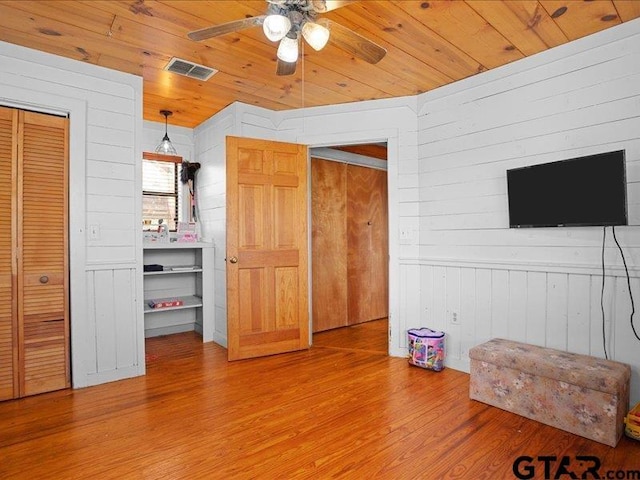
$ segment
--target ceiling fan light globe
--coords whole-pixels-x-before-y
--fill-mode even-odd
[[[263,24],[263,30],[267,38],[271,41],[278,41],[284,38],[291,28],[291,22],[288,17],[278,14],[271,14],[266,17]]]
[[[284,37],[280,42],[277,52],[277,57],[284,62],[292,63],[297,61],[298,55],[298,39],[296,38]]]
[[[310,22],[306,22],[302,28],[302,34],[307,43],[315,50],[319,51],[325,47],[329,39],[330,33],[328,28],[318,23]]]

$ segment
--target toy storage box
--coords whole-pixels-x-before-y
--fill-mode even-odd
[[[420,328],[408,330],[409,364],[436,371],[440,371],[444,368],[445,346],[445,333],[427,328]]]

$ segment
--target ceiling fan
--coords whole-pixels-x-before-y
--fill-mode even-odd
[[[290,75],[295,73],[299,50],[300,36],[312,47],[319,52],[330,39],[336,46],[369,63],[376,64],[386,55],[386,49],[348,28],[326,18],[318,18],[319,14],[328,12],[358,0],[267,0],[268,6],[266,14],[233,21],[209,27],[188,33],[188,39],[199,41],[261,25],[267,38],[271,41],[280,43],[277,50],[277,75]]]

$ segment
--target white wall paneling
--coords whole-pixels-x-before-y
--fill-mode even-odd
[[[640,243],[640,21],[634,21],[419,96],[420,246],[416,260],[421,266],[423,310],[427,322],[449,331],[450,366],[468,370],[468,347],[497,336],[579,353],[603,356],[599,267],[604,230],[596,227],[519,229],[508,229],[506,169],[620,149],[626,149],[628,202],[630,226],[615,229],[629,264],[634,296],[640,301],[639,277]],[[607,289],[605,299],[607,346],[611,357],[632,365],[632,401],[640,400],[640,358],[633,354],[640,346],[629,326],[629,297],[621,259],[608,229],[605,256],[607,268]],[[452,309],[461,308],[458,325],[450,324]]]
[[[88,346],[95,361],[87,372],[87,376],[91,377],[90,384],[102,383],[101,377],[105,374],[110,378],[113,372],[122,369],[129,369],[136,364],[136,324],[130,320],[135,317],[135,295],[136,269],[128,266],[103,269],[88,270],[86,276],[86,283],[88,291],[87,305],[90,305],[87,317],[87,330],[91,332],[92,341]]]
[[[415,327],[426,326],[446,332],[446,366],[469,372],[468,350],[473,346],[495,337],[506,338],[547,347],[604,358],[602,329],[603,321],[600,304],[602,279],[598,266],[561,273],[538,268],[532,269],[525,265],[487,265],[431,261],[427,259],[401,261],[403,315],[400,327],[402,331]],[[632,381],[635,386],[640,379],[636,353],[639,347],[630,327],[631,304],[624,271],[606,268],[604,301],[606,346],[609,358],[632,365]],[[636,305],[640,300],[640,279],[632,278],[632,288]],[[633,393],[632,404],[640,400],[636,388]],[[636,330],[640,331],[640,321],[635,317]],[[457,323],[453,323],[452,312],[457,313]],[[423,299],[418,308],[415,298]]]
[[[132,233],[133,227],[141,223],[140,210],[141,195],[136,187],[141,182],[138,158],[142,114],[142,82],[140,78],[87,64],[0,42],[0,103],[35,110],[51,110],[68,113],[70,120],[70,173],[69,184],[70,206],[70,285],[72,385],[76,388],[144,373],[144,346],[142,312],[135,300],[141,296],[142,281],[137,272],[141,267],[141,240]],[[86,232],[88,225],[97,225],[99,238],[89,239]]]
[[[196,192],[203,240],[211,242],[215,245],[214,260],[214,277],[213,281],[215,285],[214,302],[214,326],[212,336],[213,341],[226,347],[227,343],[226,300],[226,158],[226,137],[230,135],[237,135],[236,121],[238,105],[234,104],[194,129],[195,148],[195,161],[202,165],[198,173]]]

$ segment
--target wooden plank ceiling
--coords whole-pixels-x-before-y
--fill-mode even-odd
[[[201,42],[190,41],[186,36],[189,31],[265,13],[267,3],[263,0],[239,1],[209,0],[92,0],[0,1],[0,40],[142,76],[144,80],[144,119],[152,121],[164,121],[159,112],[163,108],[173,111],[169,124],[194,127],[235,101],[279,110],[418,94],[525,57],[633,19],[640,16],[640,0],[429,0],[362,0],[323,14],[328,18],[360,33],[387,49],[387,56],[376,65],[369,65],[330,43],[318,53],[306,45],[295,75],[275,76],[277,45],[266,40],[260,26]],[[162,69],[173,56],[220,70],[206,83],[168,72]]]

